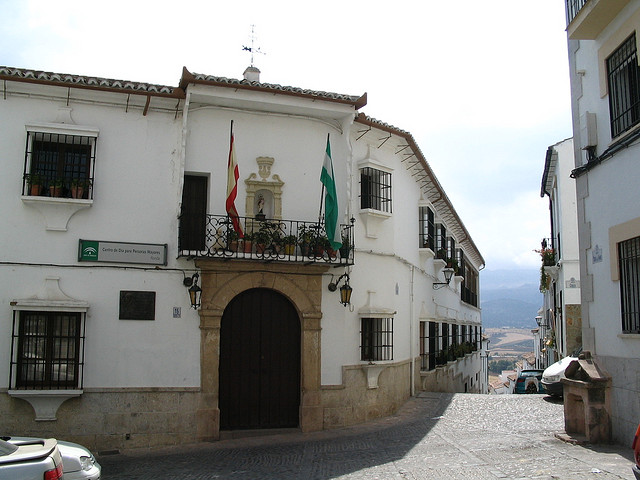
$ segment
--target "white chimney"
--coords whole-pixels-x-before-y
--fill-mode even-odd
[[[243,74],[245,80],[252,82],[256,82],[259,83],[260,81],[260,70],[256,67],[252,66],[248,66],[250,67],[247,67]]]

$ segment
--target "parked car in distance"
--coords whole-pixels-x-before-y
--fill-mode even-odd
[[[632,468],[636,480],[640,480],[640,425],[639,425],[636,432],[634,440],[632,446],[633,451],[634,449],[634,458],[635,464]]]
[[[75,443],[58,440],[57,443],[63,462],[63,473],[62,480],[99,480],[101,477],[101,467],[91,452],[83,446]],[[12,444],[18,446],[40,441],[42,439],[27,437],[5,436],[1,436],[0,439]]]
[[[543,370],[535,369],[530,369],[528,370],[522,370],[516,380],[515,390],[514,393],[521,394],[528,393],[526,394],[540,393],[544,393],[545,391],[541,381],[542,378]]]
[[[0,439],[0,480],[61,480],[63,473],[63,461],[55,439],[39,439],[36,441],[20,445],[15,445]]]
[[[565,378],[565,370],[572,361],[578,359],[578,355],[582,352],[581,347],[570,355],[551,365],[544,370],[542,378],[542,383],[546,391],[549,395],[563,397],[563,388],[562,379]]]

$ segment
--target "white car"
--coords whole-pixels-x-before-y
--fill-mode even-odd
[[[578,352],[566,357],[546,368],[543,373],[541,382],[545,388],[547,393],[554,396],[563,396],[563,388],[562,379],[565,378],[565,371],[571,362],[578,359]]]
[[[61,480],[63,473],[63,461],[55,439],[35,439],[35,441],[17,445],[0,440],[0,480]]]
[[[62,480],[99,480],[101,477],[101,467],[91,452],[81,445],[75,443],[57,440],[58,448],[62,457],[63,469],[63,473]],[[40,441],[38,438],[1,436],[0,439],[4,440],[14,445],[18,446]]]

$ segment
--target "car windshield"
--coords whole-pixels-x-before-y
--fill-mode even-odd
[[[520,375],[524,377],[533,376],[539,375],[543,372],[533,371],[522,371]]]
[[[18,449],[18,447],[7,442],[3,440],[0,440],[0,456],[4,456],[9,455],[14,452]]]

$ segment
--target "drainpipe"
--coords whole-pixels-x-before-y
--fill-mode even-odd
[[[410,381],[411,397],[415,396],[415,373],[414,336],[414,278],[415,266],[412,265],[411,268],[410,291],[410,303],[409,307],[410,315],[410,357],[411,361],[410,374]]]

